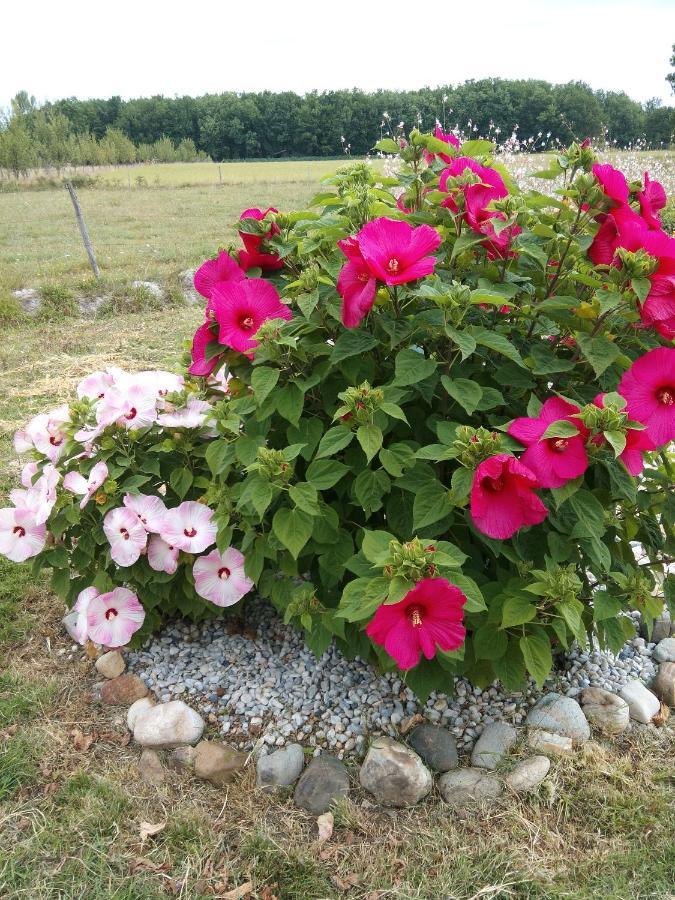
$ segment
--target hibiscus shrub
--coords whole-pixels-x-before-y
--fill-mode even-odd
[[[663,573],[674,555],[672,467],[667,444],[675,438],[675,244],[659,227],[664,191],[647,177],[631,185],[613,166],[597,164],[587,141],[552,159],[541,178],[559,180],[551,192],[520,192],[486,141],[460,142],[439,130],[432,136],[413,132],[406,143],[384,138],[377,149],[396,158],[386,177],[364,162],[341,169],[303,212],[247,209],[238,223],[244,249],[223,249],[196,272],[195,287],[206,299],[206,319],[195,335],[186,379],[165,373],[96,373],[80,385],[78,401],[31,422],[16,445],[35,454],[10,508],[0,512],[0,552],[53,568],[52,586],[78,608],[78,634],[115,647],[156,627],[161,617],[179,613],[196,619],[235,604],[254,588],[306,632],[307,643],[319,654],[335,639],[346,652],[401,670],[419,696],[451,687],[453,674],[463,673],[480,686],[499,678],[508,689],[519,689],[529,674],[541,685],[557,652],[595,636],[615,651],[634,633],[628,610],[637,608],[649,622],[675,594],[673,577]]]

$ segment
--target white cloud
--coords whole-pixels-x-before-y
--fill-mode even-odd
[[[3,47],[0,56],[0,106],[22,88],[42,100],[71,96],[90,97],[197,94],[230,90],[292,90],[298,92],[336,88],[413,88],[494,76],[509,78],[540,78],[555,82],[581,79],[597,89],[622,90],[641,102],[657,95],[666,103],[675,103],[666,82],[675,24],[671,0],[644,0],[639,4],[622,0],[484,0],[474,3],[404,3],[399,0],[342,0],[330,4],[306,0],[268,0],[177,3],[122,0],[106,5],[84,0],[59,3],[36,0],[28,7],[11,3],[2,10]]]

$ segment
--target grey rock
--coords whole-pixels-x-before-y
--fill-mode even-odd
[[[359,775],[361,785],[375,796],[380,803],[391,806],[401,807],[415,804],[430,792],[433,782],[432,775],[418,754],[408,747],[390,738],[380,737],[373,741],[364,760]]]
[[[461,768],[444,774],[439,778],[438,785],[442,797],[445,802],[456,807],[464,807],[479,802],[497,799],[503,793],[503,787],[498,778],[481,768]]]
[[[146,711],[155,706],[155,702],[151,697],[147,696],[134,701],[129,708],[126,719],[128,729],[133,732],[137,718]]]
[[[328,811],[333,803],[349,795],[349,778],[346,768],[342,762],[336,758],[326,754],[321,754],[313,759],[302,774],[296,786],[294,800],[296,805],[316,816]]]
[[[172,750],[169,759],[169,764],[175,769],[180,771],[189,770],[194,770],[195,766],[196,748],[190,745],[178,747]]]
[[[195,744],[201,738],[205,725],[203,718],[181,700],[176,700],[154,706],[137,717],[134,726],[134,740],[139,744],[157,749],[169,749],[186,744]]]
[[[12,291],[12,296],[17,299],[24,312],[29,315],[34,316],[39,312],[42,306],[42,299],[37,290],[28,288]]]
[[[494,722],[487,725],[474,747],[471,757],[472,766],[494,770],[498,766],[510,749],[517,742],[517,732],[512,726],[502,722]]]
[[[639,681],[629,681],[621,690],[619,695],[628,705],[631,718],[643,724],[649,724],[654,716],[658,714],[660,710],[660,700]]]
[[[542,729],[529,729],[527,742],[530,747],[543,753],[548,753],[561,756],[567,755],[573,752],[573,740],[567,736],[541,730]]]
[[[62,623],[66,631],[75,642],[79,642],[75,629],[79,616],[78,611],[72,610],[62,618]]]
[[[179,273],[179,278],[185,300],[192,304],[203,304],[204,300],[194,287],[194,276],[197,269],[187,269]]]
[[[294,784],[300,775],[304,765],[304,752],[301,745],[294,743],[267,755],[258,757],[256,781],[257,786],[265,790],[271,790],[277,787],[284,787]]]
[[[247,758],[246,754],[238,751],[226,744],[210,741],[201,741],[195,748],[194,759],[194,771],[196,776],[219,787],[231,783],[237,773],[243,770]]]
[[[675,662],[675,637],[668,637],[661,640],[654,649],[653,658],[660,663],[667,662]]]
[[[506,776],[506,785],[512,790],[518,792],[525,792],[534,790],[544,779],[548,773],[551,764],[548,756],[538,755],[522,761],[516,765],[514,769]]]
[[[618,695],[598,687],[587,687],[582,693],[581,700],[584,713],[591,724],[595,726],[598,730],[607,734],[620,734],[629,726],[630,713],[628,704]]]
[[[162,288],[157,282],[137,280],[132,283],[132,287],[135,289],[142,289],[155,299],[162,299],[164,296],[164,292]]]
[[[154,750],[146,747],[142,752],[139,761],[139,772],[141,779],[147,783],[157,785],[163,783],[165,776],[165,770],[158,753]]]
[[[458,757],[456,740],[449,730],[444,727],[427,723],[423,723],[416,727],[407,738],[410,745],[430,768],[439,772],[445,772],[458,766]]]
[[[673,634],[675,630],[675,622],[671,621],[670,611],[665,607],[663,612],[655,618],[653,622],[651,635],[648,634],[646,624],[643,619],[642,626],[642,633],[644,637],[650,639],[653,643],[657,643]]]
[[[556,693],[549,693],[540,699],[527,715],[526,721],[529,726],[569,737],[574,741],[580,742],[588,740],[590,736],[590,727],[581,707],[573,698],[562,696]]]
[[[126,664],[122,655],[118,650],[112,650],[105,653],[98,658],[95,663],[95,667],[98,672],[106,678],[111,679],[120,675],[126,670]]]
[[[675,662],[663,662],[659,666],[652,688],[657,697],[667,705],[671,707],[675,707]]]

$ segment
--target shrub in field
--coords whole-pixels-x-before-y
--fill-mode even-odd
[[[521,193],[484,140],[463,143],[439,131],[434,136],[412,132],[408,141],[382,140],[377,149],[397,156],[396,175],[383,177],[363,162],[337,172],[303,212],[246,209],[239,224],[242,249],[223,249],[196,272],[195,287],[206,298],[206,319],[195,335],[186,379],[166,373],[97,372],[80,384],[77,401],[34,419],[17,438],[17,449],[33,451],[11,508],[0,511],[0,552],[53,568],[53,588],[78,608],[80,636],[115,646],[156,627],[162,617],[180,613],[197,619],[237,603],[255,589],[306,632],[308,645],[319,654],[335,638],[345,651],[402,671],[419,696],[448,685],[460,671],[482,686],[497,678],[514,690],[530,675],[541,684],[551,669],[553,654],[593,636],[617,651],[634,630],[626,611],[637,608],[649,622],[661,610],[660,586],[673,601],[675,581],[663,571],[675,554],[673,482],[668,446],[675,437],[675,245],[659,226],[664,193],[656,182],[630,183],[610,165],[599,165],[585,142],[552,159],[541,180],[563,176],[562,189]]]

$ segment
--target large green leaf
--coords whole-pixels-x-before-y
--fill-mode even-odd
[[[395,363],[395,384],[403,386],[416,384],[431,376],[434,372],[438,364],[433,360],[428,359],[420,352],[410,349],[401,350],[396,356]]]
[[[354,437],[354,432],[344,426],[336,426],[325,433],[319,444],[315,457],[316,461],[325,457],[332,456],[350,444]]]
[[[440,520],[450,513],[453,508],[448,496],[448,492],[439,481],[435,481],[425,485],[416,493],[413,506],[413,523],[415,530],[420,530]]]
[[[313,524],[313,517],[300,509],[280,508],[275,514],[272,523],[274,533],[282,544],[289,550],[293,557],[297,559],[301,551],[311,536]]]
[[[278,382],[280,373],[278,369],[261,366],[254,368],[251,378],[251,384],[257,404],[261,406],[274,388]]]
[[[340,336],[336,342],[331,356],[331,360],[334,365],[350,357],[358,355],[364,354],[376,347],[378,343],[377,339],[366,330],[345,330]]]
[[[312,462],[308,468],[306,475],[307,479],[316,489],[321,491],[326,490],[334,486],[349,470],[347,466],[337,460],[327,459],[317,459]]]
[[[377,426],[373,424],[360,425],[357,431],[357,439],[363,450],[366,456],[368,464],[382,446],[383,435],[381,429]]]
[[[520,638],[519,644],[527,670],[541,689],[552,668],[552,656],[549,637],[542,628]]]

